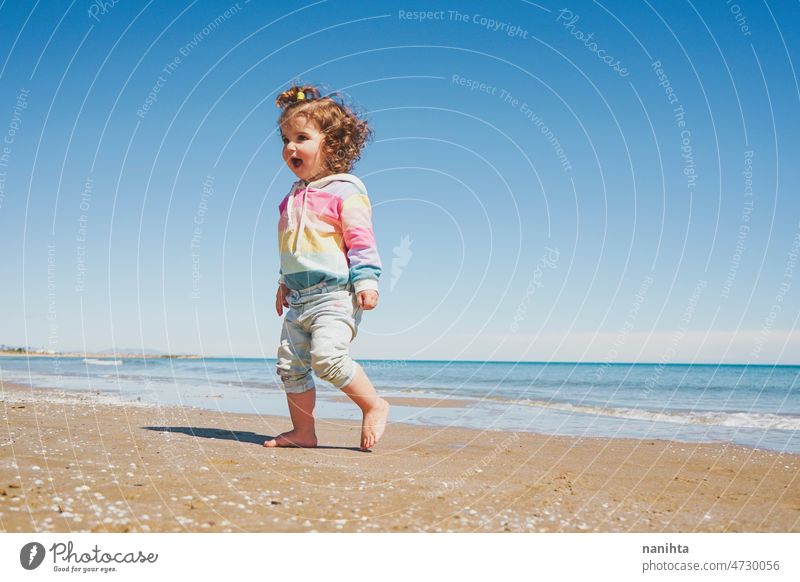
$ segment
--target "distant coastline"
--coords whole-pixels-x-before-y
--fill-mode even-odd
[[[201,359],[201,356],[193,354],[183,354],[179,355],[163,354],[119,353],[87,353],[65,352],[30,351],[22,349],[13,349],[11,350],[0,350],[0,357],[29,357],[62,358],[121,359]]]

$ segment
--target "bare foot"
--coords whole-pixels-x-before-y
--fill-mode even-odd
[[[301,434],[294,430],[290,430],[264,442],[263,446],[268,448],[279,447],[313,448],[317,446],[317,439],[315,434]]]
[[[366,450],[370,449],[376,445],[383,434],[385,430],[389,412],[390,406],[385,400],[379,398],[373,408],[364,413],[362,422],[361,443],[361,450]]]

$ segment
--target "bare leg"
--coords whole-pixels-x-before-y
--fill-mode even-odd
[[[301,393],[287,393],[287,398],[293,430],[281,434],[274,438],[264,442],[264,447],[317,447],[317,438],[315,434],[315,426],[314,413],[316,394],[316,390],[312,389]]]
[[[386,401],[378,396],[371,382],[361,366],[354,362],[356,372],[352,382],[341,389],[362,411],[363,416],[362,423],[361,441],[360,446],[362,450],[367,450],[376,445],[385,430],[390,406]]]

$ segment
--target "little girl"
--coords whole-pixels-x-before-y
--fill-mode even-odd
[[[311,372],[342,390],[363,412],[360,449],[368,450],[376,444],[385,430],[390,405],[379,397],[363,369],[349,357],[348,348],[357,331],[363,311],[374,309],[378,301],[378,281],[381,265],[371,224],[371,207],[364,184],[349,172],[371,134],[369,126],[340,101],[330,96],[321,97],[317,88],[309,86],[293,86],[278,97],[275,104],[282,109],[278,122],[283,142],[283,160],[299,179],[279,205],[280,217],[278,229],[281,272],[276,299],[276,311],[281,317],[284,307],[288,307],[281,334],[277,368],[286,392],[293,429],[265,442],[266,447],[317,447],[314,416],[316,392]]]

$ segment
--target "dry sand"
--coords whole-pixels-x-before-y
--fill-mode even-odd
[[[289,428],[287,418],[222,413],[189,408],[119,404],[106,397],[27,388],[6,383],[0,396],[0,530],[8,532],[129,531],[171,532],[176,531],[388,531],[641,532],[800,531],[800,456],[725,445],[642,440],[554,437],[527,433],[487,432],[453,428],[441,429],[392,424],[378,447],[371,454],[357,451],[359,428],[355,423],[320,420],[317,428],[322,446],[314,450],[266,449],[260,445],[268,437]]]

